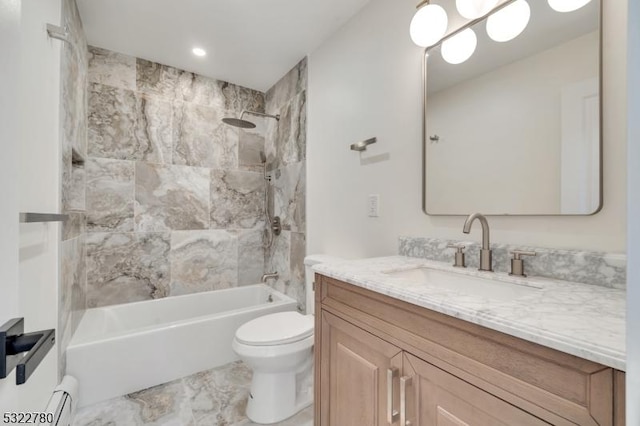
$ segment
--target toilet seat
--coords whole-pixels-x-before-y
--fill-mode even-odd
[[[237,342],[251,346],[271,346],[288,344],[300,341],[313,335],[314,321],[312,316],[306,316],[296,312],[282,312],[263,316],[250,321],[238,328],[235,335]]]

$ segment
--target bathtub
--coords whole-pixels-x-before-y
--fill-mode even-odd
[[[67,349],[67,373],[79,380],[79,406],[84,406],[147,388],[220,366],[238,359],[231,346],[236,329],[249,320],[270,313],[295,310],[297,305],[295,300],[262,284],[119,305],[88,309],[82,319]]]

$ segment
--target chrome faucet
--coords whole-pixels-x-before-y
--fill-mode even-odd
[[[490,243],[489,226],[486,217],[479,213],[473,213],[467,217],[463,227],[463,231],[465,234],[469,234],[471,229],[472,224],[477,218],[480,222],[482,227],[482,247],[480,253],[480,263],[479,270],[484,271],[492,271],[492,252],[490,248]]]
[[[276,272],[272,272],[274,273],[267,273],[263,274],[261,278],[261,282],[266,283],[268,279],[272,278],[277,279],[278,277],[278,273]]]

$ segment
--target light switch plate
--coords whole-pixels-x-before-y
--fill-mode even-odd
[[[367,212],[369,217],[377,217],[379,216],[379,212],[380,196],[377,194],[373,194],[368,196],[367,208]]]

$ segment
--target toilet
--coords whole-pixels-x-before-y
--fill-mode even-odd
[[[313,265],[341,260],[335,257],[323,255],[310,255],[305,258],[305,281],[307,316],[296,312],[282,312],[263,316],[252,320],[244,324],[237,329],[232,345],[234,352],[254,371],[246,411],[247,417],[253,422],[261,424],[269,424],[278,422],[292,416],[312,403],[313,399],[313,375],[314,311],[313,282],[314,274],[311,269]]]

